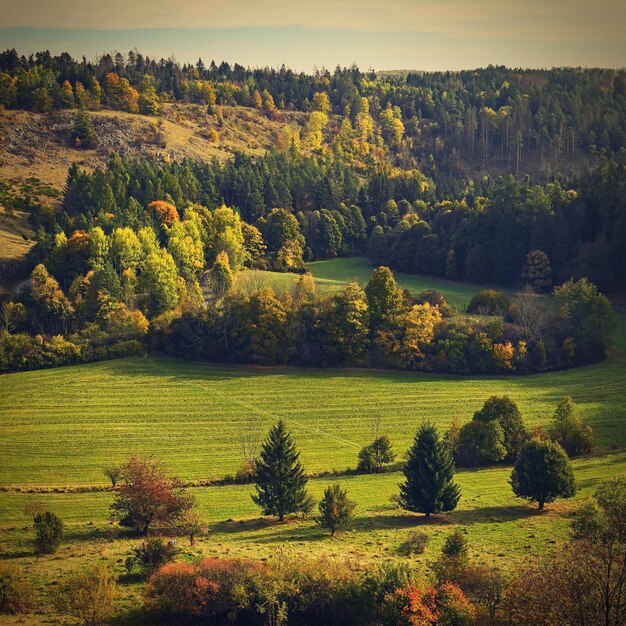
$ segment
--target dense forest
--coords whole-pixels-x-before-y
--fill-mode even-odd
[[[135,353],[149,326],[152,347],[202,358],[264,363],[287,362],[305,365],[368,365],[457,372],[538,371],[601,360],[610,341],[611,307],[598,291],[621,292],[626,281],[626,229],[625,72],[602,70],[525,71],[491,67],[476,72],[378,75],[353,68],[307,74],[212,64],[180,65],[172,60],[153,61],[137,53],[105,55],[95,63],[42,53],[26,58],[8,50],[0,55],[0,104],[45,112],[55,108],[77,109],[70,141],[78,151],[98,143],[89,111],[102,107],[158,116],[160,108],[175,101],[202,105],[203,115],[220,120],[222,106],[245,106],[273,119],[293,109],[307,114],[263,156],[252,157],[238,151],[225,161],[134,159],[111,154],[107,166],[87,172],[72,164],[60,197],[46,200],[0,185],[0,198],[6,208],[26,210],[37,235],[32,301],[24,303],[31,314],[14,323],[6,313],[4,328],[72,339],[66,359],[87,360],[118,352],[117,343]],[[378,276],[385,291],[379,303],[369,290],[352,284],[339,296],[317,295],[310,279],[302,278],[298,294],[275,294],[265,289],[244,296],[235,286],[237,272],[245,268],[305,273],[305,262],[355,254],[368,256],[376,267],[543,293],[554,291],[552,299],[526,297],[512,302],[494,290],[482,292],[470,315],[458,317],[438,294],[402,294],[391,275]],[[55,362],[27,339],[22,347],[6,336],[2,369],[17,369]],[[529,163],[536,175],[525,173]]]
[[[296,73],[284,67],[251,69],[225,63],[182,65],[171,59],[151,59],[136,51],[101,56],[96,62],[78,61],[66,53],[53,57],[48,51],[21,58],[14,49],[0,53],[0,101],[4,106],[46,111],[55,108],[71,108],[77,102],[89,108],[104,106],[156,115],[160,102],[177,101],[202,103],[208,106],[234,104],[258,108],[273,116],[280,110],[315,111],[319,106],[319,93],[328,96],[323,112],[341,116],[336,128],[344,138],[353,130],[363,137],[372,132],[372,120],[379,124],[385,144],[393,148],[395,162],[403,167],[414,162],[448,188],[457,188],[459,176],[482,164],[495,163],[519,175],[531,169],[548,175],[569,170],[569,164],[579,156],[593,156],[618,151],[626,142],[626,72],[622,70],[578,69],[526,70],[495,67],[463,72],[438,72],[379,75],[361,72],[357,67],[321,70],[312,74]]]

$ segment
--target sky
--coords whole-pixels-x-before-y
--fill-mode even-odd
[[[253,67],[287,65],[296,70],[310,71],[315,68],[356,65],[364,69],[460,70],[499,64],[515,67],[581,66],[586,67],[626,67],[626,0],[415,0],[229,0],[223,3],[212,0],[33,0],[0,0],[0,49],[16,48],[21,55],[46,49],[55,54],[66,51],[76,57],[92,59],[102,52],[138,50],[151,57],[173,57],[182,62],[221,60]]]

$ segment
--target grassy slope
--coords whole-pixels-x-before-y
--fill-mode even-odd
[[[366,257],[351,257],[311,262],[306,265],[307,269],[314,275],[317,289],[322,292],[339,290],[349,281],[356,281],[362,284],[366,284],[374,268]],[[427,277],[395,272],[395,277],[400,287],[405,288],[416,294],[427,289],[436,289],[445,296],[446,300],[460,310],[464,310],[473,294],[481,288],[464,283],[432,277]],[[237,280],[237,286],[245,290],[251,291],[266,285],[272,286],[276,291],[292,289],[299,279],[299,275],[255,270],[247,270],[240,273]]]

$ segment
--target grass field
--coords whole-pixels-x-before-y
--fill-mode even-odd
[[[108,541],[114,529],[106,521],[111,492],[79,493],[67,491],[74,485],[105,485],[102,467],[134,453],[155,455],[184,481],[217,478],[234,472],[241,460],[239,435],[250,417],[263,432],[280,417],[293,429],[306,469],[315,473],[355,466],[358,450],[372,438],[371,422],[380,415],[382,427],[402,458],[418,425],[428,419],[444,430],[456,415],[464,422],[492,394],[508,394],[518,403],[528,426],[549,424],[558,399],[570,394],[594,429],[600,449],[597,455],[573,462],[580,492],[574,500],[554,503],[542,514],[514,497],[508,483],[510,467],[458,472],[463,494],[458,510],[448,516],[436,516],[429,522],[396,510],[389,501],[402,477],[398,471],[376,476],[344,476],[339,479],[359,506],[354,531],[332,541],[310,520],[292,520],[282,526],[261,518],[250,498],[251,486],[198,487],[192,489],[212,532],[186,555],[211,554],[268,557],[281,545],[304,554],[326,553],[364,563],[399,557],[398,547],[412,529],[424,529],[432,539],[420,563],[435,557],[445,534],[455,525],[466,526],[474,555],[505,567],[552,548],[566,537],[569,519],[578,501],[591,493],[599,480],[626,472],[626,316],[620,315],[614,355],[603,363],[578,369],[524,377],[466,377],[365,370],[314,370],[274,367],[228,367],[156,357],[138,358],[0,376],[0,485],[14,489],[0,493],[0,555],[22,566],[43,593],[50,582],[92,560],[107,559],[119,570],[134,540]],[[68,542],[55,557],[34,558],[27,511],[37,502],[57,512],[68,523]],[[349,259],[309,264],[321,289],[337,289],[349,278],[365,281],[371,269],[361,259]],[[459,308],[465,307],[475,288],[457,283],[406,276],[398,282],[414,291],[434,286]],[[317,498],[333,477],[323,476],[311,480],[310,490]],[[135,607],[140,590],[128,587],[124,602]],[[39,488],[56,488],[58,493],[28,493]],[[278,278],[270,273],[261,279],[271,282]]]
[[[314,275],[317,288],[322,293],[340,290],[349,281],[357,281],[365,286],[374,268],[365,257],[351,257],[313,262],[306,264],[307,269]],[[400,287],[407,289],[416,294],[427,289],[436,289],[445,296],[446,300],[460,310],[464,310],[471,298],[480,288],[464,283],[431,277],[425,277],[400,273],[393,273]],[[237,279],[237,286],[245,291],[252,291],[268,284],[276,291],[291,290],[299,279],[299,275],[255,270],[247,270],[240,273]]]

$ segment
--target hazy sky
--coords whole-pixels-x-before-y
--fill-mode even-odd
[[[254,66],[285,64],[299,70],[356,63],[363,69],[458,69],[500,64],[519,67],[582,66],[626,67],[626,0],[473,0],[281,0],[216,2],[212,0],[108,0],[102,3],[85,0],[0,0],[0,48],[16,47],[21,54],[48,48],[54,54],[64,51],[90,58],[103,51],[137,49],[151,56],[175,56],[179,61],[222,60]]]

